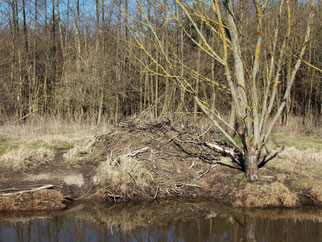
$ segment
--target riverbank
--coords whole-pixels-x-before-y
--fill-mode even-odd
[[[219,155],[208,147],[200,146],[200,142],[207,142],[221,139],[220,135],[210,130],[206,123],[196,126],[186,126],[167,120],[160,122],[151,122],[143,123],[125,122],[116,127],[109,125],[99,127],[90,125],[57,123],[14,125],[1,126],[0,149],[0,211],[43,210],[54,210],[63,208],[72,201],[86,199],[105,201],[151,200],[176,197],[187,198],[206,198],[219,201],[234,207],[297,207],[306,205],[322,206],[322,137],[320,133],[287,134],[287,130],[276,130],[268,146],[273,151],[278,146],[298,140],[299,147],[288,146],[273,160],[260,170],[260,182],[249,183],[241,171],[228,167],[231,163],[228,159]],[[289,142],[287,138],[291,136],[293,140]]]

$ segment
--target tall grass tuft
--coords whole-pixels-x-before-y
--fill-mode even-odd
[[[102,163],[98,168],[97,177],[99,183],[112,188],[112,190],[116,190],[122,193],[118,195],[128,196],[127,195],[135,193],[135,188],[142,190],[149,187],[153,182],[153,178],[149,170],[145,167],[145,163],[133,157],[126,155],[122,155],[114,159],[111,154],[104,163]]]

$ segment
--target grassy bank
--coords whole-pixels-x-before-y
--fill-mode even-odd
[[[229,164],[228,160],[212,151],[196,147],[195,142],[206,129],[207,125],[183,127],[175,122],[126,123],[116,127],[106,124],[98,126],[88,123],[70,123],[54,120],[47,120],[18,125],[9,124],[0,126],[0,163],[2,179],[0,183],[0,190],[10,190],[11,176],[16,178],[15,186],[22,189],[28,184],[54,184],[69,199],[95,198],[101,200],[157,199],[171,197],[210,197],[237,207],[294,207],[302,205],[322,205],[322,130],[311,130],[307,127],[300,127],[295,130],[293,126],[287,127],[277,127],[268,145],[270,151],[282,146],[286,146],[277,158],[269,162],[260,172],[260,181],[256,183],[249,183],[242,172],[225,166],[210,164],[214,161]],[[201,137],[206,140],[221,139],[215,132],[209,132]],[[68,183],[67,175],[71,177],[81,177],[81,183]]]

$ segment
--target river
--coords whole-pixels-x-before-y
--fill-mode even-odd
[[[113,241],[245,241],[277,242],[281,241],[322,242],[322,209],[314,208],[284,209],[233,209],[217,203],[202,201],[173,200],[167,201],[159,201],[137,203],[103,204],[88,201],[73,204],[70,208],[63,211],[30,213],[6,213],[0,214],[0,241],[6,242],[23,241],[87,241],[92,242]]]

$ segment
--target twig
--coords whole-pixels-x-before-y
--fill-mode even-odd
[[[192,169],[195,165],[195,163],[196,159],[194,159],[191,164],[189,168],[190,169]]]
[[[212,170],[212,168],[217,166],[219,164],[213,164],[215,165],[210,165],[212,166],[208,167],[208,169],[205,169],[207,170],[198,177],[201,178],[202,177],[210,171],[211,168]]]
[[[156,200],[159,190],[159,188],[158,186],[154,196],[154,200]]]
[[[191,187],[195,187],[200,188],[202,187],[196,184],[183,184],[183,185]]]
[[[154,108],[163,98],[164,96],[165,98],[165,94],[163,94],[148,107],[140,113],[133,118],[129,123],[132,124],[135,120],[141,116],[145,115],[148,112]]]
[[[141,153],[147,152],[149,148],[150,147],[146,147],[142,148],[127,154],[124,156],[128,156],[133,157]]]
[[[90,191],[92,187],[91,185],[89,189],[84,195],[83,195],[80,197],[73,200],[79,200],[85,197]],[[90,195],[90,197],[91,197],[91,196]]]
[[[180,144],[175,141],[174,140],[174,144],[182,151],[186,154],[191,157],[195,157],[198,158],[204,162],[210,164],[215,164],[211,161],[215,160],[213,158],[209,158],[201,154],[200,153],[200,152],[196,154],[197,153],[194,153],[190,152],[183,148]]]
[[[131,172],[128,172],[128,175],[132,178],[135,183],[137,183],[136,179],[129,173]]]
[[[85,150],[87,150],[93,145],[94,145],[98,138],[102,136],[100,135],[95,135],[93,139],[93,140],[90,141],[85,148]]]

